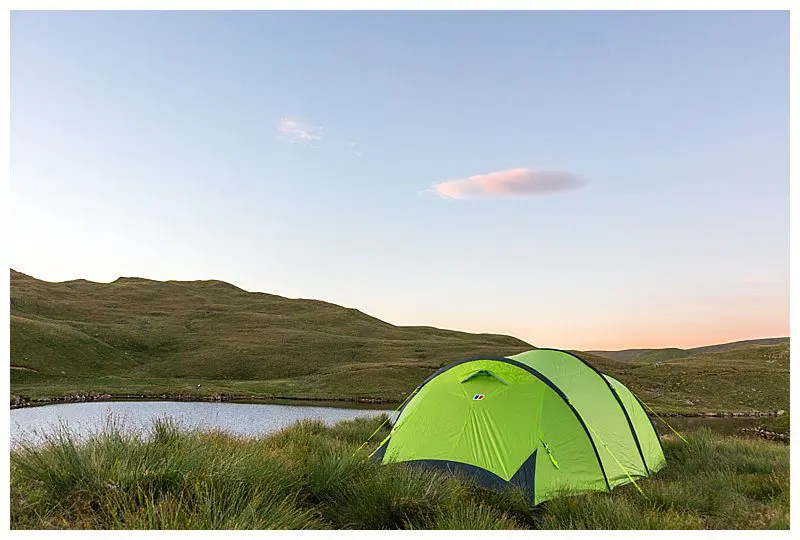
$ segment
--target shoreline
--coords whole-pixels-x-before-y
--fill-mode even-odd
[[[127,401],[140,402],[151,401],[184,402],[206,402],[256,404],[274,404],[281,401],[318,403],[372,405],[396,405],[401,401],[369,397],[328,397],[268,396],[264,397],[228,394],[214,394],[206,396],[190,394],[136,394],[132,393],[118,394],[105,393],[101,394],[90,393],[61,396],[49,396],[37,398],[30,398],[18,395],[11,395],[10,410],[22,408],[61,404],[96,402],[120,402]]]
[[[33,398],[16,395],[11,395],[10,410],[15,409],[60,404],[95,402],[136,401],[212,402],[221,403],[271,404],[283,401],[313,404],[321,403],[359,405],[398,405],[402,401],[383,398],[367,397],[328,397],[270,396],[265,397],[229,394],[214,394],[206,396],[191,394],[114,394],[106,393],[100,394],[91,393]],[[656,412],[663,417],[710,418],[753,418],[781,416],[785,411],[751,411],[740,411]],[[654,416],[651,412],[647,412],[648,416]]]

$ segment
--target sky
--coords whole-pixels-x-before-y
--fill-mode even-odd
[[[17,12],[11,15],[11,267],[49,282],[83,278],[106,283],[122,276],[185,280],[220,279],[251,291],[323,300],[357,309],[392,323],[509,334],[541,347],[591,349],[691,346],[789,334],[789,128],[788,13],[779,12],[327,12]]]

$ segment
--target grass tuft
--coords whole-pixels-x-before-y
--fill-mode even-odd
[[[315,421],[304,421],[265,437],[240,439],[222,431],[204,432],[183,429],[168,419],[156,421],[146,431],[133,432],[109,420],[101,431],[85,440],[76,440],[63,426],[46,435],[42,444],[16,446],[11,453],[11,526],[16,529],[70,528],[75,529],[521,529],[787,529],[789,525],[789,446],[764,440],[720,436],[705,429],[687,433],[688,445],[678,440],[664,441],[668,466],[653,477],[640,481],[645,497],[631,486],[623,486],[610,493],[594,493],[558,498],[533,508],[519,489],[497,492],[433,471],[400,465],[380,466],[368,456],[385,434],[384,427],[365,448],[357,450],[385,419],[380,417],[344,422],[331,427]]]

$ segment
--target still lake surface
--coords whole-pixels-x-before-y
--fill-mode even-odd
[[[343,420],[377,415],[391,410],[372,408],[352,408],[339,405],[335,407],[275,404],[148,401],[115,401],[60,404],[16,409],[10,410],[11,447],[21,442],[41,443],[42,437],[60,426],[64,426],[79,439],[101,430],[110,419],[124,430],[147,428],[157,419],[170,418],[184,428],[215,429],[224,429],[236,435],[247,436],[263,435],[280,429],[303,419],[319,419],[331,425]]]
[[[339,421],[391,412],[396,405],[367,406],[362,404],[331,403],[334,406],[285,404],[262,404],[150,401],[117,401],[59,404],[10,410],[11,447],[23,441],[35,444],[41,441],[42,437],[62,425],[80,439],[99,431],[110,419],[125,430],[147,428],[156,419],[170,418],[185,428],[222,429],[241,436],[257,436],[273,432],[303,419],[318,419],[332,425]],[[765,420],[761,418],[737,418],[672,417],[665,419],[680,432],[703,426],[725,434],[734,434],[742,428],[756,427]],[[656,418],[654,422],[659,434],[667,434],[671,431]]]

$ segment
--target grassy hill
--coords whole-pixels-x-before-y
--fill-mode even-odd
[[[93,393],[99,394],[156,396],[180,394],[199,397],[226,394],[247,398],[294,397],[325,399],[378,398],[397,402],[441,365],[473,355],[511,355],[534,347],[511,336],[469,333],[425,327],[395,326],[358,311],[316,300],[292,299],[261,293],[251,293],[221,281],[165,282],[125,277],[108,284],[78,280],[51,284],[11,270],[11,394],[34,398]],[[740,411],[789,409],[789,346],[788,337],[690,349],[646,350],[620,356],[575,351],[603,372],[615,376],[656,409],[667,411]]]
[[[509,336],[469,333],[426,327],[395,326],[355,310],[316,300],[291,299],[263,293],[251,293],[221,281],[165,282],[125,277],[108,284],[78,280],[52,284],[11,270],[11,335],[12,393],[35,396],[88,392],[131,393],[223,393],[320,397],[380,397],[397,399],[438,367],[455,359],[478,354],[512,354],[533,348],[530,344]]]
[[[773,338],[754,339],[687,349],[674,348],[652,349],[628,349],[616,351],[588,351],[592,354],[619,361],[655,362],[680,358],[684,358],[706,353],[722,352],[741,349],[747,349],[755,346],[768,345],[789,345],[789,337],[777,337]]]

